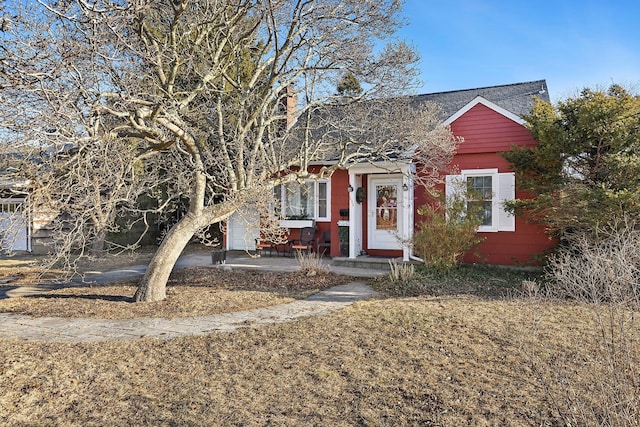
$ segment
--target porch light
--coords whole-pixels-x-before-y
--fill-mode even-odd
[[[354,190],[353,186],[350,183],[347,188],[348,192],[353,192]]]
[[[408,191],[409,188],[407,184],[405,183],[403,183],[402,187],[403,191]]]

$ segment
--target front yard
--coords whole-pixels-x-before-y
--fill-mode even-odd
[[[619,402],[618,425],[637,425],[637,412],[630,412],[640,392],[633,387],[640,356],[637,316],[628,316],[627,354],[619,356],[629,362],[624,372],[612,371],[608,349],[602,343],[592,307],[575,303],[517,297],[520,287],[517,277],[495,270],[474,275],[462,272],[441,279],[444,286],[435,290],[434,278],[423,279],[422,296],[385,296],[358,303],[328,317],[312,317],[257,329],[164,341],[151,339],[121,342],[61,344],[0,340],[0,424],[7,425],[435,425],[579,425],[581,419],[587,425],[606,420],[612,390],[625,393],[627,402]],[[224,306],[224,298],[238,292],[238,299],[300,298],[314,287],[301,285],[299,276],[280,276],[277,282],[258,273],[233,272],[233,286],[215,288],[226,291],[211,299],[205,285],[212,275],[196,269],[180,280],[198,285],[206,297]],[[126,300],[112,301],[97,298],[98,304],[110,302],[132,307]],[[296,286],[281,286],[286,278]],[[377,284],[378,290],[389,289],[389,285]],[[456,280],[462,292],[454,291]]]

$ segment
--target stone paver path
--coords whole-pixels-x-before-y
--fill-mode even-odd
[[[86,342],[112,340],[129,340],[147,337],[162,339],[168,339],[183,336],[207,335],[215,332],[232,331],[240,328],[253,327],[274,323],[280,323],[302,317],[326,315],[343,308],[357,301],[371,297],[376,294],[371,287],[359,282],[355,282],[348,284],[334,287],[312,296],[307,299],[286,304],[238,312],[198,317],[169,319],[155,318],[147,318],[115,320],[80,318],[37,318],[20,315],[0,313],[0,338],[32,340],[55,342]]]

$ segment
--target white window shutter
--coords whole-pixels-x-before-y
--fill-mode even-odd
[[[497,196],[498,210],[498,231],[515,231],[515,216],[509,213],[504,210],[504,202],[516,199],[515,198],[515,173],[512,172],[508,173],[498,173],[498,192]]]
[[[450,200],[456,196],[464,196],[464,175],[446,175],[445,180],[445,193],[447,205],[449,204]],[[447,209],[446,216],[447,220],[450,220],[449,213],[449,209]]]
[[[464,179],[462,175],[446,175],[445,180],[445,192],[447,200],[456,195],[456,194],[460,194],[463,190]]]

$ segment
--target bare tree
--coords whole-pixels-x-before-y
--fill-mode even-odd
[[[92,51],[81,45],[78,35],[68,29],[70,22],[39,8],[37,3],[29,2],[2,5],[2,24],[0,31],[3,43],[0,49],[0,102],[0,168],[4,182],[18,187],[19,192],[28,195],[24,212],[35,212],[34,227],[45,229],[44,236],[52,254],[49,264],[63,264],[69,267],[86,253],[97,255],[103,252],[107,233],[121,230],[115,219],[126,212],[132,218],[131,211],[140,196],[148,191],[150,180],[157,186],[159,178],[140,162],[140,151],[134,141],[115,137],[109,133],[109,125],[115,121],[94,114],[86,101],[99,99],[91,95],[92,87],[101,82],[101,77],[84,69],[93,61],[89,55]]]
[[[123,180],[126,188],[142,187],[161,196],[160,206],[179,196],[188,202],[187,214],[169,231],[153,258],[135,296],[138,301],[164,300],[167,279],[180,253],[196,233],[248,206],[268,205],[257,201],[271,196],[273,186],[295,179],[328,177],[336,170],[363,161],[416,162],[435,172],[449,160],[456,143],[447,128],[438,125],[436,112],[432,107],[413,108],[407,98],[400,98],[415,84],[417,53],[407,44],[392,38],[399,25],[402,0],[144,0],[89,0],[25,1],[26,10],[16,4],[5,11],[0,80],[13,111],[0,113],[6,132],[28,146],[71,143],[82,151],[83,144],[119,140],[127,141],[135,155],[131,160],[133,174]],[[358,81],[363,91],[351,91],[348,98],[334,89],[345,75]],[[333,160],[332,164],[311,175],[307,167],[314,160]],[[163,185],[155,186],[145,176],[164,178]],[[110,154],[95,149],[96,161]],[[436,172],[424,175],[429,182],[437,178]],[[57,132],[44,135],[44,130],[54,128]]]
[[[32,190],[30,195],[34,211],[38,212],[41,206],[54,213],[48,219],[47,229],[52,235],[51,243],[56,244],[50,261],[59,264],[62,260],[66,266],[73,266],[73,262],[87,250],[91,256],[99,256],[104,252],[108,232],[115,233],[128,229],[133,221],[144,221],[144,216],[138,207],[139,198],[147,193],[152,185],[158,184],[161,178],[136,160],[138,155],[135,145],[125,140],[102,137],[84,139],[81,144],[63,147],[61,151],[52,153],[43,153],[39,164],[27,159],[19,170],[23,173],[28,172]]]

